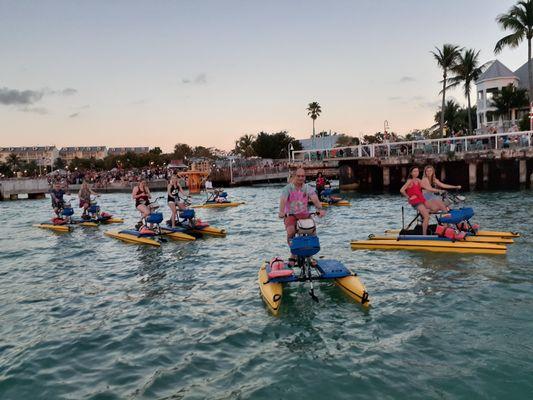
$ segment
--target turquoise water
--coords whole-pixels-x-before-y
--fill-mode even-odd
[[[504,256],[462,255],[406,252],[350,251],[349,240],[399,226],[402,198],[388,195],[351,195],[352,208],[332,208],[318,226],[323,255],[341,260],[359,274],[371,296],[373,307],[368,313],[333,286],[321,284],[317,292],[320,303],[312,302],[304,285],[288,287],[280,317],[269,316],[260,298],[256,279],[261,260],[286,253],[282,223],[276,217],[280,186],[231,189],[230,195],[248,204],[233,209],[197,211],[203,219],[229,230],[227,238],[213,238],[190,243],[170,242],[157,249],[130,245],[102,236],[107,228],[79,228],[67,235],[33,228],[31,224],[48,219],[49,201],[0,202],[0,399],[245,399],[352,399],[362,396],[381,399],[416,398],[531,398],[533,391],[533,282],[532,243],[533,192],[470,193],[468,202],[476,208],[478,223],[493,230],[516,230],[524,233]],[[108,194],[99,200],[103,208],[126,219],[130,226],[137,218],[127,194]]]

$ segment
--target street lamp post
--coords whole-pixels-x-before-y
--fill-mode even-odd
[[[291,161],[291,156],[292,152],[294,149],[293,145],[291,144],[293,143],[289,143],[288,148],[288,154],[289,164]]]
[[[234,184],[233,183],[233,167],[234,159],[231,159],[230,162],[230,185]]]

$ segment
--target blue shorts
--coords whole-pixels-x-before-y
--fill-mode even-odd
[[[439,196],[431,192],[425,192],[424,195],[424,199],[425,197],[426,201],[435,200],[439,200],[440,198]]]

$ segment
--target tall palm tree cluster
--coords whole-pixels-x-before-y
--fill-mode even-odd
[[[442,88],[441,93],[442,97],[442,101],[440,117],[440,132],[442,137],[444,132],[446,109],[446,102],[445,98],[447,90],[462,85],[465,96],[467,100],[468,120],[468,127],[470,134],[473,130],[473,126],[471,112],[471,85],[477,80],[484,70],[485,66],[480,64],[479,57],[480,52],[473,49],[465,49],[453,44],[445,44],[440,48],[436,48],[432,53],[437,63],[443,71]],[[451,76],[447,76],[450,72]]]
[[[466,49],[453,44],[445,44],[440,48],[436,47],[431,53],[443,73],[441,96],[442,100],[440,115],[440,133],[443,137],[446,120],[446,90],[463,85],[462,86],[467,103],[469,132],[472,133],[473,129],[471,106],[471,85],[479,78],[487,64],[481,65],[479,59],[480,52],[473,49]],[[508,12],[500,15],[496,19],[497,23],[505,30],[511,31],[511,33],[499,40],[496,44],[494,51],[496,55],[506,47],[515,48],[526,39],[528,44],[528,63],[529,93],[533,95],[533,80],[532,47],[531,43],[533,36],[533,0],[520,0]],[[504,114],[509,111],[511,106],[524,105],[524,92],[509,88],[496,95],[497,114]]]

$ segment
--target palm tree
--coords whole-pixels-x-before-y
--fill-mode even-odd
[[[6,160],[6,165],[8,165],[12,171],[15,171],[19,166],[21,162],[20,158],[14,153],[10,153],[12,154],[9,154]]]
[[[442,138],[444,135],[444,124],[446,88],[447,82],[447,74],[455,65],[462,49],[458,46],[450,44],[444,44],[441,49],[435,47],[435,51],[432,51],[431,53],[437,62],[438,66],[442,69],[443,73],[443,79],[442,81],[443,85],[441,93],[442,93],[442,102],[440,118],[440,134]]]
[[[451,99],[446,102],[443,114],[441,109],[435,114],[434,118],[435,122],[444,121],[444,123],[448,128],[450,130],[457,130],[458,124],[458,118],[460,106],[455,100]]]
[[[234,154],[238,154],[247,157],[251,157],[255,155],[254,146],[253,148],[256,137],[253,135],[249,134],[245,134],[238,139],[235,143]]]
[[[479,57],[480,51],[476,51],[475,49],[469,49],[463,51],[459,56],[456,64],[451,70],[454,75],[449,80],[449,84],[446,88],[453,88],[463,84],[463,88],[466,99],[467,97],[468,115],[469,133],[472,134],[473,130],[472,124],[471,107],[471,85],[477,80],[484,70],[484,65],[479,66]]]
[[[513,109],[517,109],[525,107],[528,105],[528,101],[527,92],[525,89],[519,89],[510,83],[507,87],[503,87],[493,98],[493,105],[496,109],[495,114],[499,116],[503,116],[511,120],[512,118],[511,113]]]
[[[501,27],[505,30],[511,30],[512,33],[504,37],[497,42],[494,50],[495,54],[500,53],[505,47],[516,48],[525,39],[527,39],[528,47],[528,83],[530,98],[532,98],[533,90],[532,46],[533,30],[533,0],[521,0],[509,10],[508,13],[499,15],[496,20]]]
[[[313,146],[314,148],[315,128],[315,120],[317,119],[321,112],[321,107],[318,102],[310,102],[307,109],[309,115],[313,121],[313,136],[312,134],[313,142]]]

